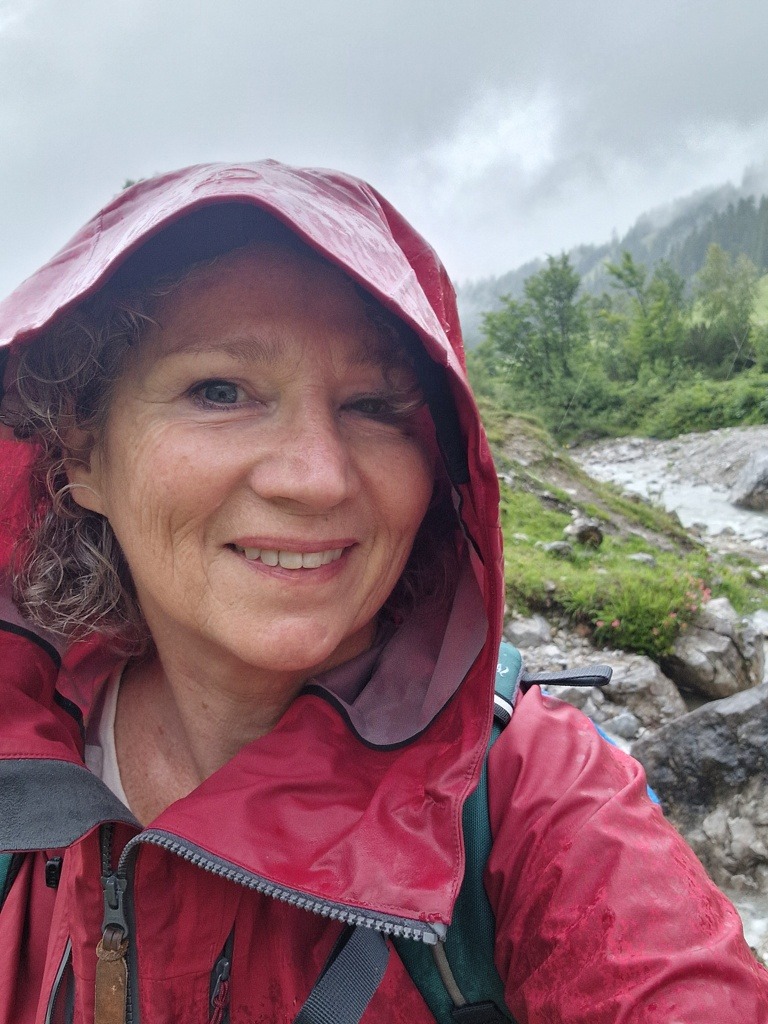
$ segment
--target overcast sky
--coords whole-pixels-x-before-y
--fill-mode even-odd
[[[383,191],[433,243],[458,281],[506,271],[528,259],[625,230],[642,211],[707,185],[740,180],[744,167],[768,160],[768,2],[758,0],[271,0],[0,0],[0,295],[10,291],[130,179],[201,161],[271,157],[298,164],[330,166],[361,175]]]

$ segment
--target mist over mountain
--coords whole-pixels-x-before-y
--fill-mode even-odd
[[[604,263],[617,260],[626,249],[636,261],[652,267],[662,260],[668,260],[689,282],[702,266],[709,246],[714,241],[733,254],[746,253],[761,271],[768,272],[768,162],[746,168],[739,186],[728,183],[708,189],[703,189],[642,214],[623,237],[615,236],[606,243],[580,245],[567,251],[571,264],[581,277],[583,290],[596,296],[611,288]],[[544,267],[544,257],[528,262],[504,274],[463,283],[457,288],[460,314],[467,347],[473,347],[481,340],[482,313],[500,308],[502,296],[522,297],[524,281]]]

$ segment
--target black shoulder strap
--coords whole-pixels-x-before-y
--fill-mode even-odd
[[[389,956],[389,949],[383,935],[379,932],[369,928],[349,926],[343,933],[321,975],[295,1019],[294,1024],[358,1024],[385,973]]]

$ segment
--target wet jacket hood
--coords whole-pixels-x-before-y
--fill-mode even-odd
[[[428,608],[416,609],[426,624],[411,642],[400,636],[401,653],[373,670],[388,681],[350,693],[317,683],[306,687],[271,734],[250,745],[188,797],[169,807],[147,831],[180,836],[186,843],[294,891],[411,920],[447,923],[464,867],[460,825],[462,804],[476,783],[488,736],[503,605],[503,582],[497,480],[489,449],[467,381],[454,291],[432,247],[366,183],[332,171],[291,168],[269,160],[255,164],[197,166],[144,181],[119,194],[52,259],[0,305],[0,345],[14,351],[119,274],[130,275],[139,261],[163,264],[183,245],[187,262],[201,235],[187,226],[208,223],[207,252],[215,243],[209,232],[222,231],[222,247],[230,248],[253,214],[274,218],[348,275],[412,328],[424,349],[419,372],[431,410],[464,535],[464,559],[457,593],[449,618],[430,633]],[[77,792],[84,774],[78,716],[87,713],[113,659],[98,643],[76,645],[59,658],[51,643],[7,604],[0,640],[5,649],[0,679],[0,699],[15,708],[0,741],[0,765],[19,802],[56,774],[67,793]],[[88,781],[67,816],[52,814],[62,834],[26,835],[18,815],[0,838],[0,848],[64,847],[107,817],[130,821]],[[1,556],[7,561],[18,516],[25,515],[23,492],[30,450],[25,442],[3,441],[2,456],[6,470],[0,493],[7,511]],[[385,706],[399,705],[401,717],[388,719]],[[302,750],[302,758],[286,761],[285,750]],[[221,821],[221,794],[226,794],[228,816]]]

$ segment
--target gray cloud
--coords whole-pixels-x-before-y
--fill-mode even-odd
[[[425,232],[460,278],[505,270],[531,256],[608,235],[647,207],[709,183],[739,177],[745,164],[768,158],[764,141],[767,84],[762,49],[768,34],[768,7],[759,0],[733,5],[723,0],[539,0],[478,0],[472,5],[451,0],[286,0],[282,3],[124,0],[0,0],[0,291],[6,292],[45,258],[128,178],[204,160],[276,157],[290,162],[338,166],[366,177],[383,190]]]

